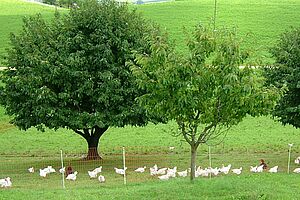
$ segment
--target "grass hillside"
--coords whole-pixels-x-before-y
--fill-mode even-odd
[[[3,57],[5,54],[5,49],[9,47],[9,39],[10,33],[17,33],[22,27],[23,20],[22,22],[22,20],[24,16],[28,16],[33,15],[37,13],[41,13],[44,18],[49,19],[53,16],[55,9],[54,7],[47,6],[43,6],[35,3],[27,2],[24,0],[1,0],[0,3],[0,59],[0,66],[3,65]]]
[[[245,47],[249,47],[257,49],[256,54],[257,58],[261,57],[265,61],[271,61],[267,52],[277,39],[280,33],[292,26],[300,26],[300,1],[296,0],[287,0],[283,1],[279,0],[270,0],[266,1],[258,0],[217,0],[217,13],[216,26],[236,27],[243,38],[244,37],[250,37],[246,41]],[[175,39],[181,51],[184,51],[185,39],[185,35],[183,32],[183,27],[187,27],[187,30],[191,30],[197,23],[201,22],[206,24],[210,22],[214,12],[214,0],[182,0],[174,2],[161,4],[149,4],[136,7],[147,17],[167,28],[170,34],[171,38]]]

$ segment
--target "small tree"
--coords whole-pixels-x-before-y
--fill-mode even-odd
[[[193,180],[195,175],[196,158],[197,146],[221,135],[223,131],[240,122],[248,114],[252,116],[266,115],[272,110],[280,96],[280,92],[276,88],[264,87],[264,80],[260,75],[259,70],[248,67],[240,70],[240,66],[249,55],[240,50],[240,43],[234,31],[221,30],[215,31],[209,28],[202,26],[197,26],[192,37],[188,42],[189,54],[185,57],[179,56],[167,39],[167,37],[162,37],[160,33],[155,30],[149,40],[152,41],[151,49],[151,53],[136,54],[136,64],[132,64],[132,70],[138,82],[140,88],[148,92],[140,97],[139,101],[149,113],[155,113],[165,117],[167,120],[176,120],[179,131],[191,147],[191,180]]]
[[[132,59],[132,50],[143,51],[147,46],[143,38],[150,30],[148,23],[125,5],[120,5],[114,1],[105,0],[101,1],[89,0],[78,8],[71,9],[69,14],[62,17],[57,13],[54,20],[50,23],[45,22],[40,16],[25,18],[23,29],[18,36],[13,34],[11,38],[12,47],[9,52],[7,63],[9,69],[3,73],[1,80],[5,85],[0,87],[1,103],[6,109],[7,113],[13,117],[12,123],[25,131],[32,126],[42,131],[46,127],[52,129],[67,128],[72,130],[84,138],[88,144],[88,152],[87,159],[95,159],[100,158],[97,149],[100,138],[110,126],[139,125],[145,125],[147,121],[142,108],[135,103],[135,98],[143,93],[136,86],[135,80],[129,68],[125,63]]]
[[[275,59],[274,65],[266,67],[265,70],[266,76],[268,80],[267,84],[272,84],[278,87],[286,86],[288,90],[281,99],[273,112],[273,116],[275,116],[284,124],[290,124],[298,128],[300,127],[300,81],[299,83],[300,77],[300,28],[293,28],[287,31],[282,34],[278,42],[275,47],[270,50]]]

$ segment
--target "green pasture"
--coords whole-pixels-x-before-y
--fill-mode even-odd
[[[11,176],[13,183],[13,187],[8,189],[0,188],[0,199],[299,199],[300,178],[298,174],[287,174],[288,150],[288,144],[293,142],[292,154],[291,171],[298,166],[292,162],[300,153],[300,131],[290,126],[283,126],[269,117],[247,118],[241,123],[230,130],[225,138],[210,142],[212,155],[212,167],[219,167],[223,164],[232,164],[234,168],[243,167],[243,173],[239,176],[232,174],[210,178],[198,178],[192,185],[187,178],[178,178],[164,182],[150,176],[148,171],[144,174],[136,174],[133,170],[138,167],[145,166],[149,167],[157,164],[161,167],[169,167],[178,166],[179,171],[189,167],[189,147],[180,136],[176,137],[172,135],[176,130],[176,124],[172,122],[156,125],[150,124],[145,127],[133,127],[129,126],[122,128],[111,127],[101,138],[99,149],[104,159],[97,161],[85,161],[81,159],[87,150],[86,141],[78,135],[69,130],[63,129],[56,131],[48,130],[40,132],[33,128],[27,131],[21,131],[9,124],[9,117],[4,114],[4,109],[0,107],[0,178]],[[216,26],[223,26],[236,27],[242,37],[248,36],[244,48],[255,48],[256,59],[261,57],[264,63],[273,61],[267,51],[276,41],[280,33],[291,26],[300,26],[300,1],[296,0],[229,0],[218,0]],[[197,22],[209,23],[213,14],[214,0],[178,0],[173,2],[132,6],[148,18],[159,24],[169,32],[170,37],[176,41],[179,52],[185,52],[185,35],[183,27],[190,31]],[[19,0],[0,0],[0,65],[5,65],[2,58],[5,54],[5,48],[9,47],[9,32],[17,33],[21,28],[23,16],[31,15],[38,12],[48,19],[52,18],[55,8],[29,3]],[[60,150],[63,150],[65,165],[71,164],[79,173],[77,182],[66,182],[66,190],[61,190],[61,176],[57,173],[43,179],[37,173],[29,174],[26,169],[34,165],[36,170],[51,165],[59,170],[60,164]],[[265,159],[269,167],[279,165],[279,174],[270,174],[266,172],[259,174],[250,174],[248,167],[259,164],[259,159]],[[125,146],[128,171],[128,185],[124,186],[122,177],[114,173],[113,167],[122,167],[122,146]],[[107,183],[99,184],[97,180],[90,180],[87,174],[87,170],[91,170],[99,165],[103,166],[103,174],[107,179]],[[198,151],[197,165],[205,167],[209,166],[207,144],[202,144]],[[175,150],[169,150],[172,145]]]

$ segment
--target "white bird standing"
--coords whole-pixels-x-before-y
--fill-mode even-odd
[[[78,172],[76,170],[73,174],[69,174],[66,178],[66,180],[71,180],[75,181],[77,177]]]
[[[97,173],[94,171],[88,171],[88,174],[90,178],[97,178]]]
[[[150,175],[156,175],[157,174],[158,166],[155,164],[154,166],[149,168],[150,170]]]
[[[39,169],[39,175],[42,177],[46,177],[48,173],[43,169]]]
[[[105,181],[105,177],[103,175],[99,175],[98,179],[100,183],[104,183]]]
[[[240,175],[242,171],[242,167],[241,167],[237,169],[232,169],[232,172],[238,175]]]
[[[252,172],[256,173],[257,171],[257,166],[253,167],[254,166],[250,166],[250,172]]]
[[[231,166],[231,164],[229,164],[229,165],[225,167],[224,164],[220,170],[220,172],[225,173],[223,174],[228,174],[230,170]]]
[[[127,170],[127,167],[126,167],[123,169],[119,169],[115,167],[116,168],[114,168],[116,173],[122,175],[124,175],[126,170]]]
[[[102,172],[102,166],[99,167],[94,169],[93,171],[97,174]]]
[[[34,169],[35,168],[32,167],[28,168],[29,173],[34,173]]]
[[[146,166],[142,167],[140,167],[135,170],[135,172],[137,172],[141,173],[145,172]]]
[[[59,169],[59,173],[64,174],[65,172],[65,167]]]
[[[278,171],[278,166],[275,166],[269,169],[270,174],[271,173],[277,173]]]

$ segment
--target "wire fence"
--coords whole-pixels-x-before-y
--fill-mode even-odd
[[[123,152],[120,146],[120,153],[110,153],[101,155],[103,159],[95,160],[85,160],[82,153],[71,153],[65,154],[62,150],[62,156],[63,160],[61,160],[61,153],[57,151],[57,154],[50,156],[2,155],[0,155],[0,179],[10,177],[13,183],[12,188],[63,188],[63,176],[64,182],[66,188],[100,187],[104,185],[119,185],[124,184],[124,176],[117,173],[115,168],[124,169],[124,156],[125,154],[126,178],[126,183],[140,183],[150,181],[159,181],[158,176],[154,176],[150,175],[149,168],[156,164],[159,168],[172,168],[176,166],[178,171],[182,171],[187,170],[190,166],[190,157],[189,153],[183,153],[179,154],[172,150],[167,153],[153,153],[141,154],[131,153],[130,148],[125,148],[125,152]],[[208,167],[220,167],[224,165],[232,164],[232,168],[238,168],[243,167],[243,174],[250,174],[249,170],[250,166],[258,165],[260,159],[264,159],[269,167],[279,165],[279,173],[287,173],[288,157],[288,153],[275,152],[266,154],[250,153],[243,153],[239,154],[235,153],[217,154],[211,153],[211,155],[207,153],[197,155],[197,166]],[[62,166],[62,162],[66,170],[69,166],[72,172],[78,171],[77,177],[75,181],[69,180],[65,180],[66,176],[59,173],[59,170]],[[105,183],[100,183],[98,178],[91,178],[87,172],[101,166],[103,168],[97,177],[101,174],[105,179]],[[47,168],[48,166],[52,166],[56,172],[48,174],[41,178],[39,170]],[[291,152],[291,171],[298,166],[293,161],[298,156],[296,152]],[[141,173],[135,172],[136,168],[146,167],[145,172]],[[33,168],[34,172],[30,173],[28,168]],[[211,164],[210,162],[209,157],[211,157]]]

